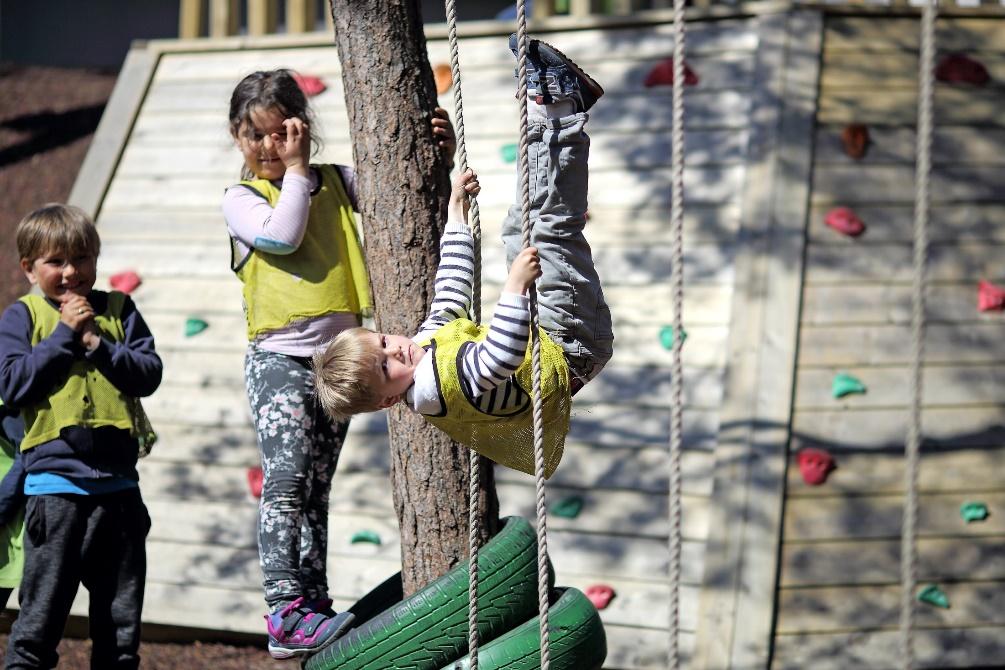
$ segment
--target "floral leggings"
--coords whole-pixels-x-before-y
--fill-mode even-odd
[[[272,612],[301,596],[309,600],[327,598],[327,525],[330,488],[349,422],[335,424],[326,416],[314,398],[314,388],[309,359],[270,352],[251,344],[246,352],[245,375],[248,395],[261,453],[264,479],[260,508],[258,540],[266,602]]]

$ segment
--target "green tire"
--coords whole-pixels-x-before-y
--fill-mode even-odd
[[[578,589],[561,587],[553,591],[548,618],[550,634],[549,641],[549,667],[553,670],[600,670],[607,656],[606,636],[599,614],[587,597]],[[478,670],[537,670],[541,667],[539,647],[540,631],[539,617],[535,616],[502,636],[479,647]],[[470,658],[466,656],[446,666],[441,670],[470,670]]]
[[[468,638],[468,563],[465,562],[413,595],[367,620],[306,661],[305,670],[436,670],[467,653]],[[534,616],[537,606],[537,549],[535,532],[526,520],[518,517],[505,518],[503,528],[479,551],[479,633],[482,639],[491,640]],[[372,603],[394,592],[394,577],[377,588],[383,595],[363,597],[371,604],[358,609],[373,608]]]

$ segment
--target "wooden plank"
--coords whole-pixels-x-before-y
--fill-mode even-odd
[[[903,364],[908,362],[908,353],[905,343],[909,341],[909,327],[894,325],[884,326],[852,326],[804,327],[800,334],[800,366],[809,365],[847,366],[877,364]],[[934,324],[926,329],[924,362],[929,363],[994,363],[1000,361],[1005,353],[1005,344],[1000,337],[1000,325],[992,322],[972,324],[965,326]]]
[[[668,667],[667,635],[665,631],[649,630],[616,626],[604,626],[607,637],[608,654],[604,666],[605,670],[648,670]],[[679,639],[680,658],[687,668],[692,657],[695,644],[695,634],[682,632]]]
[[[202,36],[204,30],[203,7],[203,0],[180,0],[179,7],[179,31],[178,36],[183,39],[188,38],[196,38]]]
[[[805,287],[801,318],[802,324],[818,326],[845,324],[909,324],[911,307],[910,287],[905,285],[875,284],[857,285],[818,285]],[[929,285],[926,297],[926,323],[965,324],[980,322],[998,322],[1002,318],[998,314],[977,312],[977,290],[973,283],[965,284]]]
[[[831,90],[857,88],[887,91],[894,88],[912,88],[917,85],[918,55],[916,51],[891,51],[878,58],[876,53],[867,50],[851,51],[825,51],[821,82],[821,90],[824,96]],[[988,52],[975,55],[988,70],[992,81],[1001,81],[1005,74],[1005,53]],[[935,55],[936,63],[940,62],[950,51],[941,48]]]
[[[864,394],[835,399],[831,395],[831,384],[837,369],[805,369],[798,372],[796,386],[795,405],[798,410],[877,407],[908,407],[910,400],[908,394],[910,372],[906,366],[875,368],[851,368],[847,370],[863,382],[869,390]],[[1000,402],[1005,388],[1005,366],[984,364],[972,366],[928,366],[923,369],[923,393],[922,402],[924,406],[952,407],[957,406],[966,407],[975,404],[992,404]]]
[[[842,124],[854,122],[870,124],[890,124],[895,125],[915,123],[917,112],[917,94],[915,90],[889,90],[877,96],[876,91],[842,90],[831,89],[820,101],[818,120],[826,124]],[[952,125],[971,124],[985,124],[989,126],[1002,126],[1002,120],[998,112],[1005,98],[1005,91],[997,89],[951,88],[947,86],[937,86],[934,94],[933,113],[940,124]]]
[[[660,631],[665,637],[666,633],[664,622],[668,620],[669,612],[669,588],[666,580],[656,577],[649,579],[621,579],[609,584],[615,591],[615,596],[607,607],[599,612],[606,630],[610,631],[609,626],[629,626],[643,630]],[[681,630],[690,633],[694,633],[696,622],[698,598],[698,588],[690,586],[681,588],[680,608]],[[595,578],[580,576],[567,576],[557,573],[556,582],[563,586],[573,587],[585,592],[588,587],[599,583]]]
[[[135,48],[127,53],[113,90],[91,142],[67,202],[79,206],[93,218],[97,215],[119,158],[145,94],[157,61],[157,55],[143,48]]]
[[[914,159],[916,137],[913,127],[882,125],[869,126],[870,143],[864,157],[857,160],[850,157],[844,152],[841,136],[844,126],[836,125],[822,125],[817,128],[815,142],[816,165],[855,165],[914,164]],[[933,128],[931,160],[934,166],[965,164],[1000,165],[1005,161],[1005,128],[980,128],[968,126],[946,126]]]
[[[857,495],[853,496],[798,498],[787,500],[784,532],[785,542],[798,541],[852,539],[896,539],[900,537],[904,503],[902,495]],[[961,493],[937,494],[922,494],[919,500],[918,537],[951,537],[967,543],[972,537],[1005,534],[1005,514],[993,514],[983,522],[965,523],[960,516],[960,506],[969,500],[978,498],[993,510],[1005,510],[1005,492],[987,492],[971,497]]]
[[[779,635],[857,631],[864,629],[896,629],[899,623],[900,607],[900,587],[870,587],[831,587],[784,589],[779,593],[779,613],[777,629]],[[950,598],[951,608],[943,609],[921,605],[916,610],[916,625],[921,629],[967,628],[982,626],[1005,626],[1005,589],[1001,582],[964,582],[941,586]]]
[[[806,635],[778,636],[772,670],[802,670],[811,666],[816,670],[844,670],[850,667],[891,669],[901,667],[903,661],[898,632],[858,632],[823,635]],[[1005,657],[1005,638],[1000,627],[991,626],[958,630],[919,630],[915,632],[915,668],[965,668],[992,667]]]
[[[892,281],[909,282],[913,275],[912,250],[909,244],[889,244],[863,245],[851,253],[849,248],[843,245],[811,245],[807,255],[806,283],[810,285],[848,281],[849,275],[859,281],[887,282]],[[975,286],[978,279],[1005,277],[998,259],[1005,249],[1005,245],[971,242],[967,243],[939,243],[930,245],[927,264],[926,277],[933,281],[972,282]]]
[[[814,168],[814,181],[813,204],[818,207],[830,203],[851,206],[870,203],[885,204],[900,202],[910,202],[913,198],[914,171],[911,165],[866,165],[862,166],[824,165]],[[931,177],[931,194],[933,203],[940,204],[962,201],[1000,202],[1003,196],[996,185],[1005,175],[1005,167],[978,165],[949,165],[934,168]]]
[[[895,585],[900,583],[899,557],[901,553],[899,540],[846,540],[803,543],[785,543],[782,548],[782,566],[779,583],[781,587],[857,585]],[[918,582],[953,582],[963,580],[1005,580],[1005,544],[1000,537],[963,538],[923,538],[918,541]]]
[[[909,17],[842,16],[833,15],[827,17],[824,42],[826,54],[840,50],[856,52],[915,51],[919,48],[919,23],[917,18]],[[936,30],[936,42],[941,49],[953,51],[1005,51],[1005,38],[1002,31],[1003,21],[999,18],[943,18],[938,19]]]

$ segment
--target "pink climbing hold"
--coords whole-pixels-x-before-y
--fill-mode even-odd
[[[614,597],[615,593],[613,588],[605,584],[597,584],[586,587],[585,594],[588,598],[598,610],[602,610],[606,608]]]
[[[797,462],[803,479],[806,484],[813,486],[821,485],[825,482],[830,472],[836,468],[833,457],[826,451],[822,449],[809,447],[801,449],[797,455]]]
[[[851,237],[856,237],[860,235],[865,231],[866,227],[863,221],[857,216],[853,210],[847,207],[838,207],[829,211],[825,217],[825,224],[841,233]]]
[[[316,76],[294,73],[293,78],[305,96],[312,97],[325,91],[327,87],[323,80]]]
[[[980,280],[978,287],[978,308],[980,312],[993,311],[1000,311],[1005,309],[1005,288],[993,284],[984,280]]]
[[[250,493],[255,498],[261,499],[262,494],[264,475],[261,466],[255,466],[248,469],[247,474],[247,479]]]
[[[985,86],[990,80],[990,76],[986,67],[978,61],[962,53],[954,53],[946,56],[939,62],[935,69],[935,75],[938,80],[947,83],[961,83],[981,87]]]
[[[656,64],[647,75],[643,83],[646,88],[664,85],[668,86],[673,85],[674,79],[674,67],[673,58],[671,57]],[[686,62],[684,64],[684,84],[687,86],[696,86],[699,82],[699,78],[690,68]]]
[[[127,270],[112,275],[109,280],[112,289],[128,294],[135,290],[142,282],[137,273],[131,270]]]

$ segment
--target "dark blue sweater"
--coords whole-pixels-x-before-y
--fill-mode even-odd
[[[128,396],[143,397],[151,395],[161,383],[162,363],[154,348],[154,338],[132,300],[126,297],[121,316],[125,335],[123,342],[113,342],[106,339],[92,352],[86,351],[70,327],[60,322],[51,335],[32,347],[31,342],[32,321],[27,307],[19,301],[7,308],[0,317],[0,396],[9,408],[18,409],[31,406],[46,398],[61,385],[75,360],[86,357],[119,390]],[[77,478],[123,477],[137,480],[136,463],[139,443],[127,431],[112,427],[91,428],[72,426],[62,430],[59,438],[36,446],[21,454],[26,473],[48,473]],[[94,290],[87,298],[97,314],[103,313],[107,307],[108,293]]]

